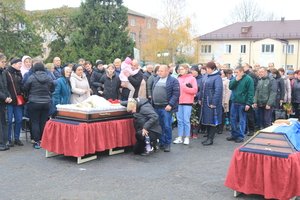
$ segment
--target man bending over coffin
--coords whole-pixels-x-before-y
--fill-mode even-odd
[[[136,139],[137,141],[134,147],[134,153],[137,154],[143,155],[147,155],[152,151],[157,149],[157,140],[160,136],[162,130],[159,124],[159,118],[157,114],[152,106],[148,101],[147,99],[139,99],[130,98],[128,101],[127,107],[127,111],[133,113],[134,119],[134,124],[136,132]]]

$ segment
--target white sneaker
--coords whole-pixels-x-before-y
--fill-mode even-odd
[[[186,145],[190,144],[189,143],[189,137],[185,137],[184,140],[183,144]]]
[[[183,143],[182,138],[183,137],[177,137],[173,142],[174,144],[178,144]]]

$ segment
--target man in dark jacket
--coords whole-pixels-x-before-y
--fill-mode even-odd
[[[167,65],[161,65],[158,70],[158,76],[155,80],[153,86],[151,97],[152,97],[152,103],[155,110],[159,117],[160,124],[162,128],[162,134],[160,140],[160,144],[161,148],[163,148],[165,152],[170,152],[170,146],[172,139],[172,113],[177,112],[178,108],[179,99],[180,93],[178,80],[169,74],[169,69]]]
[[[259,124],[264,128],[270,126],[271,126],[272,118],[272,110],[275,104],[276,95],[277,89],[275,81],[272,77],[268,75],[268,72],[266,68],[262,67],[258,71],[260,79],[258,82],[255,93],[253,107],[256,108],[257,106],[259,116],[261,116],[261,123],[263,124]]]
[[[53,60],[54,67],[54,71],[53,73],[56,79],[57,79],[62,76],[61,73],[63,67],[61,65],[61,59],[59,57],[55,57]]]
[[[145,137],[149,136],[151,145],[155,150],[157,147],[157,139],[158,137],[161,133],[161,128],[159,124],[159,118],[157,114],[154,110],[154,109],[147,99],[133,99],[131,97],[128,101],[127,111],[133,113],[134,119],[134,124],[136,131],[136,137],[137,141],[134,147],[134,153],[137,154],[146,155],[150,153],[145,149],[145,146],[146,148]]]
[[[0,53],[0,151],[4,151],[9,149],[10,148],[6,145],[8,140],[7,124],[6,119],[6,103],[11,103],[12,101],[10,94],[7,88],[7,84],[6,75],[4,71],[4,69],[6,62],[6,58],[4,54]]]
[[[104,62],[102,60],[98,60],[96,63],[96,66],[92,73],[90,80],[91,84],[90,86],[93,91],[93,94],[96,95],[101,95],[98,92],[101,85],[100,81],[102,76],[105,75]]]
[[[132,76],[129,75],[129,73],[125,75],[128,75],[128,79],[131,84],[132,84],[135,89],[135,91],[133,97],[133,98],[137,98],[139,93],[140,86],[143,79],[143,72],[140,68],[140,71],[136,74]],[[124,87],[122,88],[121,99],[124,100],[128,100],[128,98],[130,91],[128,88]],[[138,62],[134,59],[132,62],[132,69],[134,70],[139,68]]]

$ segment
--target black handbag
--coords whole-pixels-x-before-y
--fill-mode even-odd
[[[287,119],[287,115],[285,110],[281,109],[276,109],[275,108],[274,113],[275,120],[280,119]]]

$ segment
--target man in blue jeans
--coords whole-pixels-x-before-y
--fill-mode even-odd
[[[158,75],[154,82],[151,97],[152,95],[152,103],[155,110],[159,116],[159,121],[162,128],[162,134],[160,140],[160,147],[166,152],[170,152],[170,146],[172,139],[172,113],[177,112],[180,93],[178,80],[169,74],[169,69],[167,65],[161,65],[158,70]]]
[[[244,73],[243,67],[237,67],[234,72],[236,76],[233,80],[230,81],[229,88],[232,92],[233,97],[230,111],[231,129],[231,136],[226,138],[229,141],[235,141],[236,143],[240,143],[244,141],[244,135],[246,127],[247,116],[246,112],[249,111],[249,110],[253,103],[254,93],[254,83],[252,78],[248,75]]]

